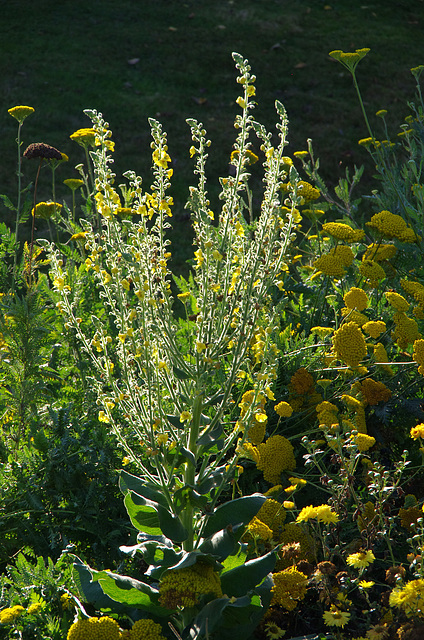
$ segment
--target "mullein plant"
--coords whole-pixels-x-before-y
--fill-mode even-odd
[[[139,580],[107,572],[96,572],[76,560],[80,581],[86,592],[109,604],[114,600],[145,611],[162,621],[172,621],[181,637],[244,637],[251,634],[270,602],[275,551],[250,560],[239,538],[266,499],[262,494],[232,498],[228,491],[239,472],[237,464],[253,422],[267,421],[261,398],[274,399],[272,389],[277,373],[280,313],[271,296],[281,282],[287,248],[292,240],[295,208],[299,200],[295,167],[290,167],[291,192],[282,191],[282,184],[289,177],[284,158],[288,122],[282,103],[275,103],[279,119],[277,140],[253,119],[255,79],[246,60],[234,53],[241,94],[236,101],[242,112],[234,119],[237,135],[231,159],[233,174],[221,179],[220,212],[212,211],[206,188],[205,168],[210,144],[202,124],[189,119],[196,186],[191,187],[187,206],[191,212],[196,246],[190,278],[175,278],[181,292],[174,296],[170,266],[171,250],[168,230],[171,225],[173,200],[169,193],[172,171],[166,136],[158,121],[151,119],[153,183],[147,191],[134,171],[125,173],[129,185],[116,190],[111,165],[114,145],[108,125],[97,111],[85,111],[92,121],[97,147],[91,153],[95,176],[94,202],[102,224],[99,230],[88,221],[80,220],[87,259],[79,270],[65,263],[58,249],[46,242],[51,263],[51,277],[59,311],[64,315],[66,328],[74,333],[91,364],[92,384],[98,394],[99,420],[109,426],[136,475],[122,470],[119,482],[131,521],[139,532],[136,546],[122,548],[131,555],[141,554],[149,568]],[[258,137],[264,157],[264,191],[257,212],[249,189],[250,165],[258,159],[251,149],[250,134]],[[79,293],[86,278],[94,279],[102,305],[87,327],[78,314]],[[247,383],[250,388],[250,403],[239,417],[236,406]]]

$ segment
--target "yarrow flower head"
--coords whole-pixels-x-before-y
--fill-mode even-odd
[[[370,221],[366,223],[366,225],[376,230],[386,237],[389,238],[396,238],[402,242],[416,242],[418,237],[401,216],[392,213],[386,210],[385,210],[373,215]]]
[[[36,218],[45,219],[45,220],[49,219],[53,215],[60,212],[63,205],[55,202],[41,202],[36,204],[35,208],[32,209],[32,215]]]
[[[365,57],[370,50],[369,48],[358,49],[352,53],[346,53],[340,50],[335,50],[329,53],[330,56],[342,64],[353,74],[354,74],[356,67],[360,61]]]
[[[22,124],[25,119],[35,111],[34,107],[20,105],[12,108],[8,109],[8,113],[14,118],[21,124]]]
[[[345,294],[343,298],[346,305],[349,309],[357,309],[359,312],[367,308],[369,302],[368,297],[366,293],[363,289],[355,287],[351,287],[351,289]]]
[[[347,224],[334,222],[330,222],[328,223],[324,223],[322,227],[324,232],[339,240],[349,243],[358,242],[362,240],[365,234],[364,230],[358,229],[354,229]]]
[[[185,568],[167,571],[162,577],[159,584],[160,602],[163,606],[169,609],[174,609],[180,606],[185,607],[195,607],[200,596],[210,594],[215,597],[222,597],[222,591],[219,577],[212,566],[204,563],[197,562],[196,564]]]
[[[119,640],[120,636],[119,624],[114,620],[107,616],[103,616],[99,618],[93,617],[79,620],[71,625],[67,635],[67,640],[86,640],[90,637],[90,640]]]
[[[283,436],[279,435],[275,435],[268,438],[265,443],[259,444],[258,448],[260,457],[257,468],[263,471],[264,479],[272,484],[277,484],[283,471],[287,470],[291,471],[295,469],[296,463],[294,456],[294,450],[292,444]]]
[[[351,367],[355,367],[359,365],[360,361],[365,357],[367,353],[365,339],[363,334],[358,326],[355,322],[349,322],[342,325],[339,329],[335,331],[332,340],[337,357]]]
[[[424,423],[421,423],[411,428],[410,432],[410,436],[415,440],[420,439],[424,439]]]
[[[70,139],[76,142],[81,146],[86,149],[89,147],[95,148],[96,144],[95,142],[96,136],[96,131],[92,128],[82,128],[77,130],[77,131],[70,135]]]
[[[307,576],[293,566],[282,571],[273,574],[274,585],[271,590],[272,596],[272,604],[277,604],[285,608],[286,610],[291,611],[297,606],[299,600],[301,600],[305,597],[307,588]]]
[[[62,154],[55,148],[50,145],[43,143],[31,143],[26,149],[22,155],[27,159],[39,158],[42,159],[50,159],[63,160]]]

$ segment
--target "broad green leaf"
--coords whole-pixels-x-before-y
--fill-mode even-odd
[[[222,574],[235,568],[245,563],[246,562],[247,554],[244,548],[244,544],[242,547],[241,544],[238,551],[235,555],[230,555],[224,560],[222,562],[224,569]]]
[[[226,566],[225,563],[228,556],[235,557],[230,555],[234,553],[238,541],[233,531],[229,531],[225,529],[204,540],[199,548],[203,552],[216,556],[218,560]],[[230,568],[238,565],[234,564]]]
[[[121,492],[125,495],[127,491],[132,491],[150,500],[158,503],[167,508],[167,502],[162,492],[147,484],[146,481],[139,477],[129,473],[121,469],[120,474],[119,485]]]
[[[162,534],[159,524],[159,517],[156,509],[145,504],[136,504],[131,496],[137,495],[129,491],[125,496],[124,503],[133,526],[140,531],[152,535],[158,536]]]
[[[239,597],[258,586],[267,575],[274,569],[276,561],[276,551],[273,550],[265,555],[251,560],[228,571],[221,575],[221,584],[223,592],[230,596]]]
[[[220,530],[225,528],[230,525],[233,526],[239,524],[247,524],[256,515],[267,498],[261,494],[253,494],[250,496],[242,497],[225,503],[217,508],[212,515],[209,516],[204,531],[205,537],[208,537]]]
[[[103,576],[99,578],[99,582],[105,594],[115,601],[130,607],[138,608],[160,616],[169,616],[170,610],[160,606],[159,601],[159,591],[144,582],[138,581],[130,577],[106,572],[102,572]]]

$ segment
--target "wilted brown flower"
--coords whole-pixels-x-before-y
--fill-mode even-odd
[[[31,143],[26,149],[22,156],[28,159],[38,158],[53,159],[62,160],[62,154],[55,148],[47,144],[43,143]]]

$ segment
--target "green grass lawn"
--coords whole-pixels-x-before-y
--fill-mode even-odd
[[[248,58],[257,77],[258,119],[270,128],[274,127],[274,101],[279,98],[286,107],[290,122],[289,153],[306,147],[306,139],[312,137],[316,154],[321,158],[322,175],[334,185],[347,166],[369,162],[366,151],[357,145],[357,140],[367,135],[349,74],[327,55],[333,49],[353,50],[370,46],[371,52],[358,68],[359,81],[377,138],[381,133],[375,111],[384,107],[389,110],[388,121],[395,135],[407,111],[406,100],[413,98],[414,82],[408,69],[424,62],[424,2],[372,1],[366,4],[342,0],[332,2],[291,0],[204,0],[180,2],[175,0],[110,1],[104,0],[63,2],[14,0],[3,4],[0,26],[0,87],[2,98],[0,153],[0,192],[13,196],[16,192],[14,169],[16,128],[6,109],[17,104],[29,104],[37,110],[23,126],[24,145],[44,140],[69,155],[70,161],[58,171],[58,183],[69,177],[78,177],[73,167],[84,160],[82,150],[68,138],[75,129],[90,124],[81,110],[92,107],[102,112],[111,125],[117,145],[115,169],[118,176],[127,169],[135,169],[150,183],[149,115],[160,120],[169,135],[169,148],[173,161],[178,241],[186,238],[187,221],[183,209],[189,184],[193,181],[188,150],[191,143],[186,117],[202,120],[212,141],[209,172],[212,201],[217,192],[217,176],[226,174],[234,136],[233,119],[239,108],[234,104],[238,94],[231,52],[236,51]],[[34,179],[34,166],[24,165],[24,183]],[[50,198],[47,179],[39,191],[39,199]],[[369,191],[374,184],[368,178],[362,190]],[[70,196],[65,187],[59,190],[59,198]],[[1,217],[7,220],[8,212],[2,208]]]

